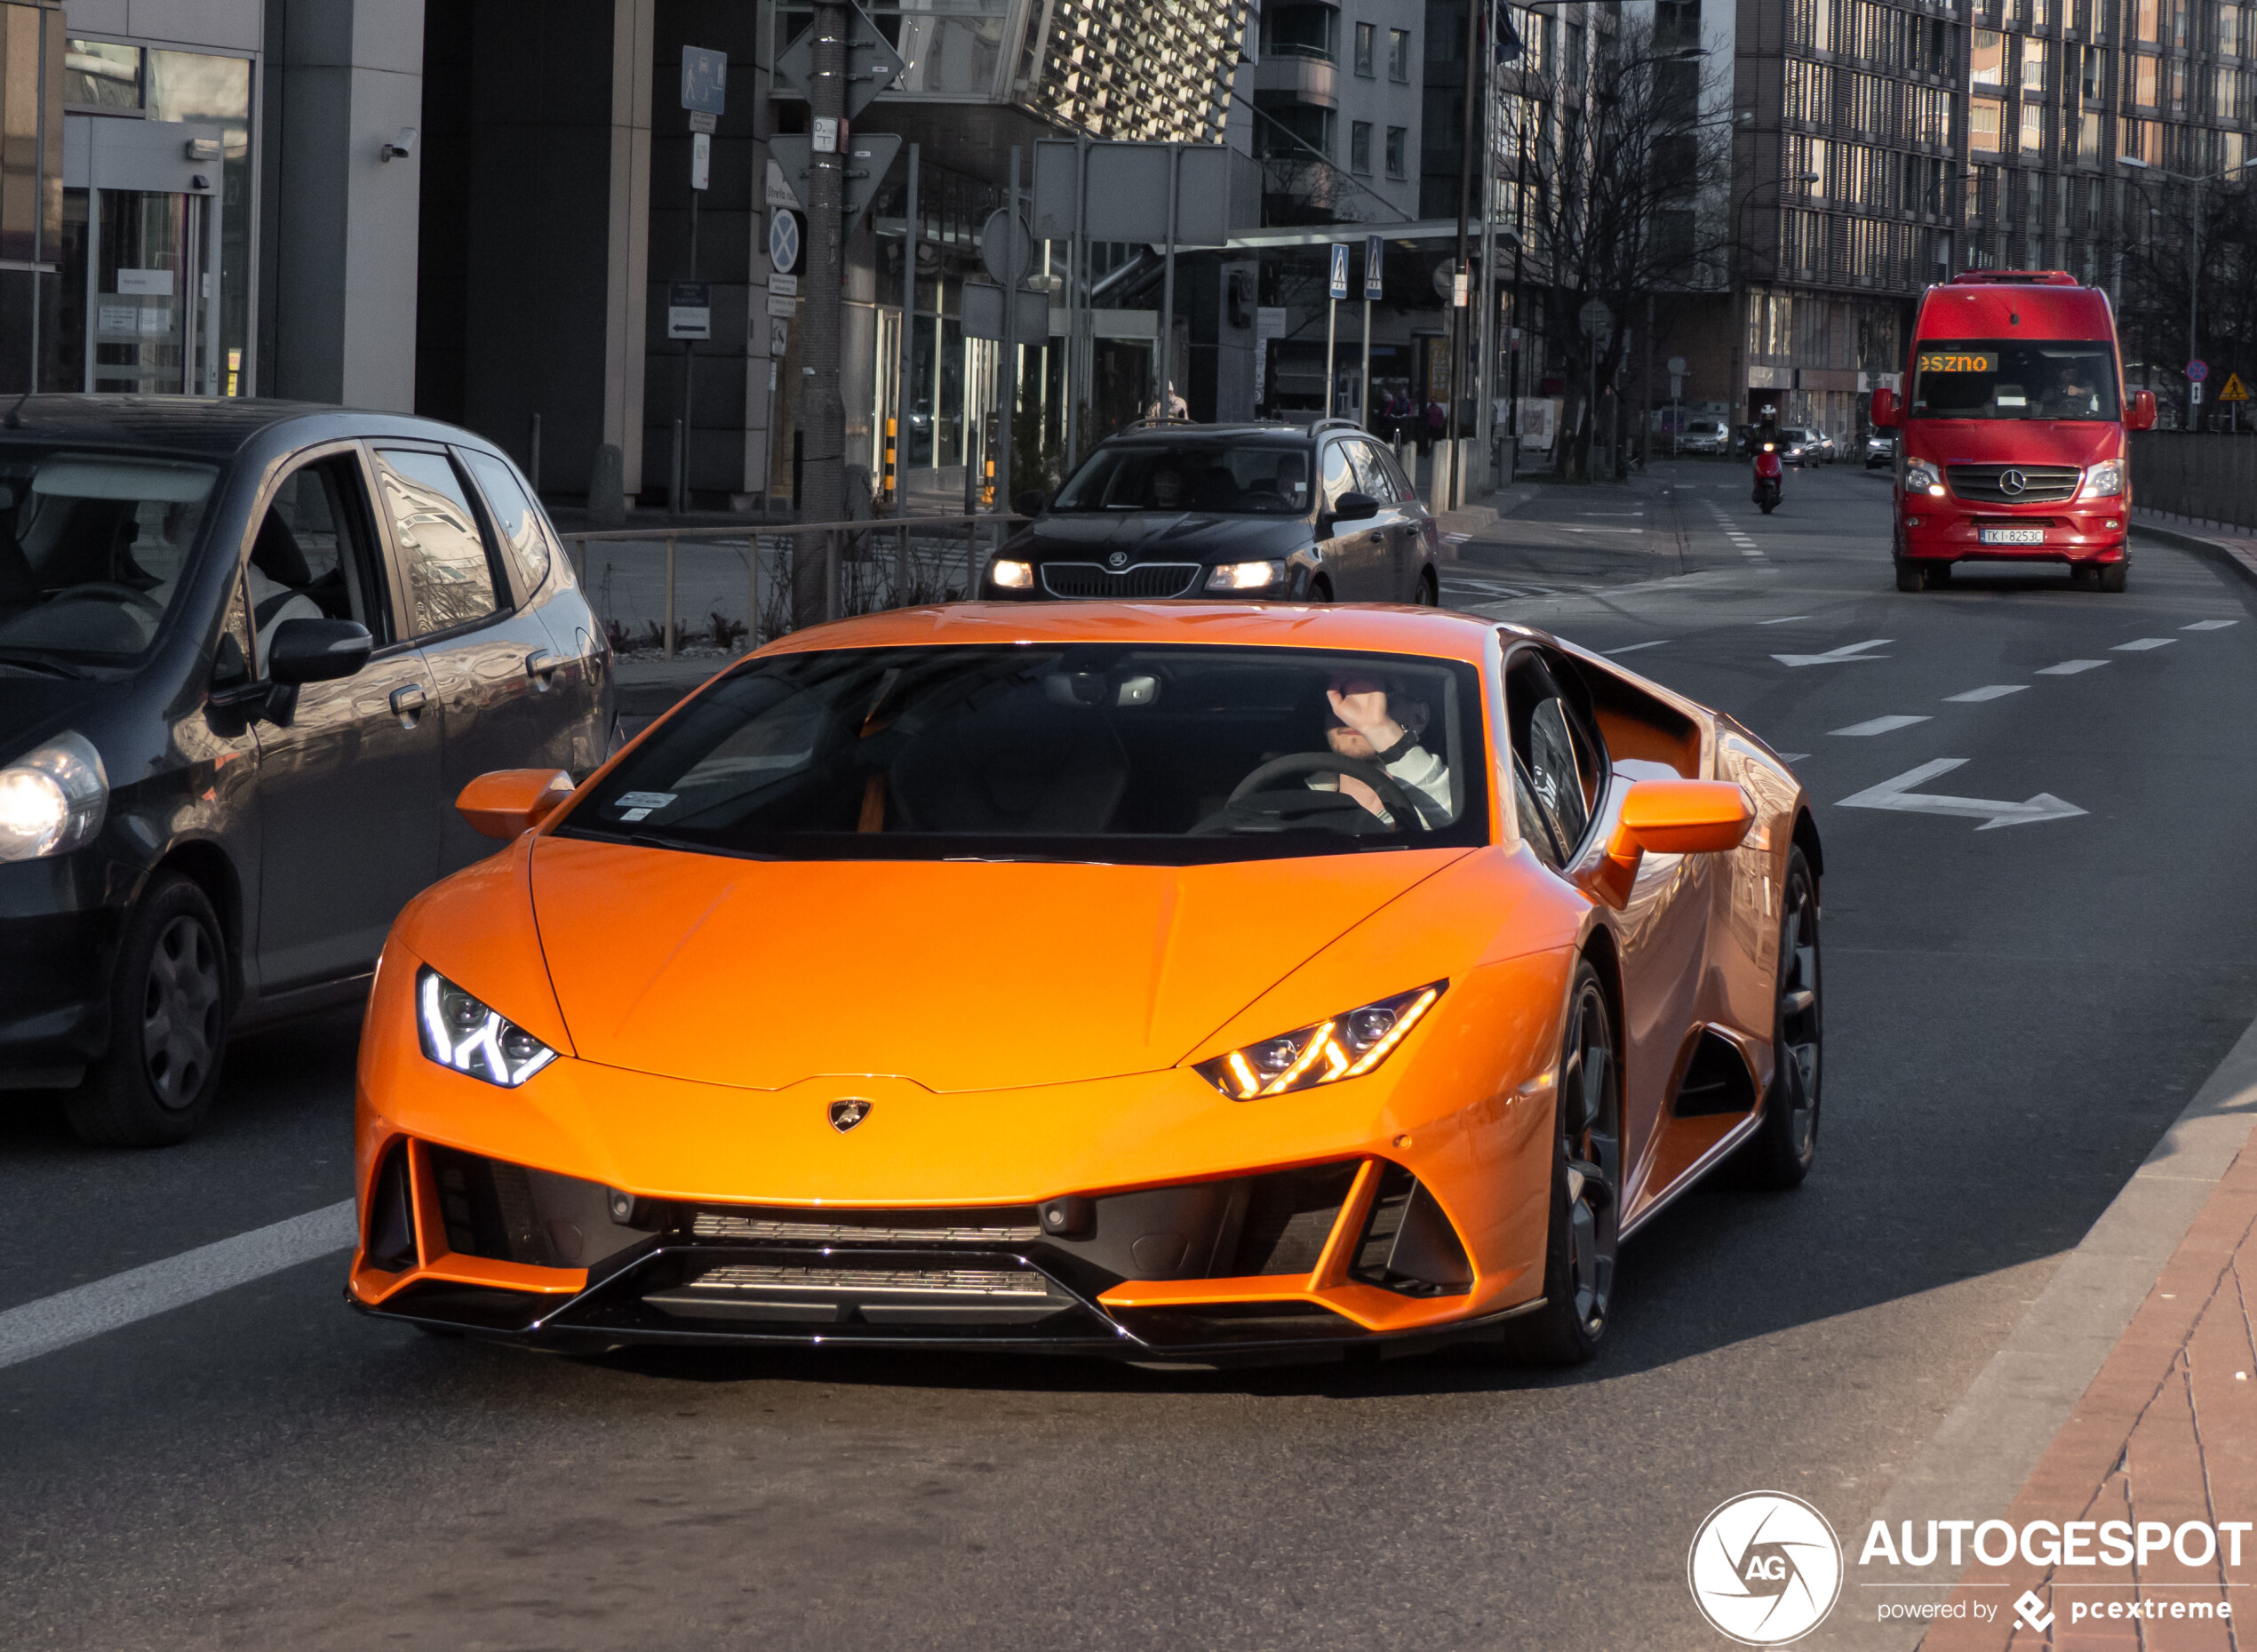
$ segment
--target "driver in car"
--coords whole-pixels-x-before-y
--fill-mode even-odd
[[[1376,675],[1350,672],[1335,674],[1327,692],[1330,714],[1326,732],[1332,752],[1344,758],[1378,764],[1405,792],[1429,827],[1447,825],[1454,815],[1450,772],[1447,762],[1417,743],[1432,715],[1429,706]],[[1307,778],[1312,789],[1339,791],[1391,826],[1393,817],[1372,786],[1347,771],[1336,776],[1319,772]]]
[[[1153,472],[1149,484],[1152,508],[1167,510],[1180,508],[1183,502],[1184,486],[1180,474],[1171,467],[1161,467]]]

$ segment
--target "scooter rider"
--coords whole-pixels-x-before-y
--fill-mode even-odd
[[[1781,500],[1783,481],[1783,467],[1779,451],[1780,439],[1775,406],[1767,405],[1762,409],[1762,421],[1757,435],[1752,499],[1767,515]]]

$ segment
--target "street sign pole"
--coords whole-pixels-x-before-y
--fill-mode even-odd
[[[1159,331],[1159,371],[1155,379],[1159,387],[1159,406],[1163,416],[1173,412],[1172,358],[1176,255],[1178,227],[1181,144],[1171,141],[1168,146],[1168,170],[1167,232],[1164,258],[1163,294]]]
[[[692,134],[687,278],[693,285],[697,280],[699,204],[709,182],[711,137],[725,108],[726,54],[712,50],[685,46],[682,64],[680,100]],[[687,451],[692,430],[692,385],[695,339],[685,335],[681,404],[669,501],[670,511],[679,516],[689,506],[690,467]]]
[[[802,403],[802,483],[804,497],[794,499],[795,512],[802,521],[835,522],[846,515],[843,466],[844,419],[840,379],[843,278],[842,213],[849,145],[846,133],[848,7],[843,0],[817,0],[813,11],[813,60],[809,89],[811,136],[809,174],[805,358]],[[835,599],[834,546],[813,547],[802,539],[794,547],[792,603],[794,628],[820,623]]]
[[[1022,238],[1019,233],[1021,147],[1013,145],[1009,150],[1008,193],[1005,199],[1009,231],[1006,237],[1002,338],[1000,347],[1001,364],[998,451],[995,460],[995,507],[1000,514],[1009,512],[1012,475],[1015,406],[1018,387],[1017,293],[1026,273],[1021,263]]]
[[[1381,296],[1384,265],[1384,242],[1381,236],[1369,235],[1366,241],[1362,314],[1362,343],[1360,386],[1361,424],[1368,431],[1373,427],[1374,402],[1370,374],[1373,301]]]
[[[904,483],[908,464],[916,319],[917,257],[920,237],[919,189],[920,145],[909,144],[906,180],[905,255],[902,316],[897,350],[895,502],[897,510],[905,512],[906,491]],[[937,419],[933,423],[937,443]]]

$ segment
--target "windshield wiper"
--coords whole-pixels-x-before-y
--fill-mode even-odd
[[[52,654],[41,650],[10,645],[0,645],[0,660],[44,670],[52,674],[77,680],[92,680],[93,674]]]

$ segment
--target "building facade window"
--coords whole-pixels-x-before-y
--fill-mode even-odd
[[[1353,71],[1357,76],[1369,77],[1374,76],[1376,25],[1359,21],[1354,27]]]
[[[1371,171],[1371,145],[1372,124],[1366,122],[1352,122],[1349,160],[1352,172],[1360,175],[1368,175]]]
[[[1386,173],[1390,179],[1400,180],[1407,178],[1408,127],[1391,126],[1386,129],[1385,151]]]
[[[1389,78],[1394,82],[1408,84],[1411,77],[1411,31],[1400,28],[1389,30]]]

